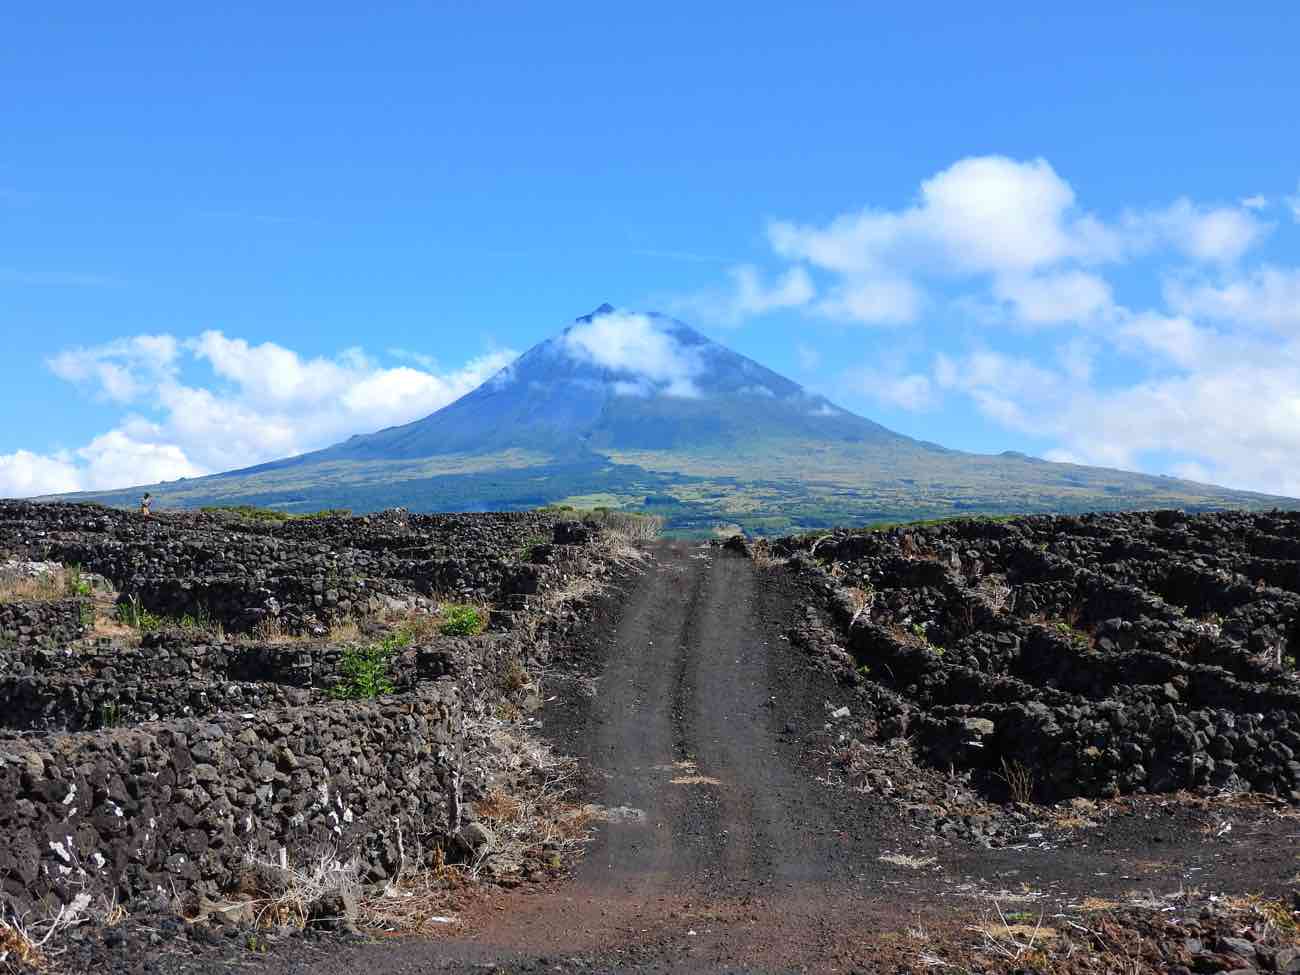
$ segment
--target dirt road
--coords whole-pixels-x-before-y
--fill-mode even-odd
[[[785,634],[800,606],[798,594],[781,574],[757,570],[749,560],[688,542],[658,545],[651,568],[638,579],[607,626],[593,633],[595,696],[566,695],[542,714],[549,737],[589,767],[589,792],[609,814],[571,879],[546,889],[503,893],[440,940],[398,939],[386,943],[268,960],[268,969],[289,972],[552,971],[895,971],[923,950],[905,929],[960,930],[1001,896],[1005,903],[1031,903],[1033,912],[1060,910],[1086,896],[1110,896],[1144,885],[1157,892],[1195,882],[1279,884],[1295,870],[1293,825],[1252,831],[1244,825],[1229,844],[1171,813],[1168,823],[1134,817],[1068,849],[981,850],[944,846],[929,865],[881,862],[882,854],[917,849],[917,833],[892,804],[818,782],[818,751],[811,745],[831,706],[858,703],[789,646]]]

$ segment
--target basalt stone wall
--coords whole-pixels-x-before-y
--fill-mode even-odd
[[[1300,639],[1300,515],[1288,512],[1185,515],[1180,512],[965,522],[871,533],[842,533],[778,541],[772,548],[823,593],[832,625],[824,627],[815,614],[794,635],[798,644],[827,660],[873,704],[872,726],[881,737],[910,736],[922,755],[938,766],[973,769],[993,784],[1018,765],[1032,774],[1039,799],[1178,789],[1257,791],[1300,799],[1300,679],[1295,668]]]
[[[0,728],[15,731],[71,732],[118,728],[142,722],[184,717],[202,717],[225,711],[297,706],[327,700],[330,692],[344,677],[342,664],[349,647],[338,645],[244,645],[233,643],[187,645],[179,634],[158,633],[137,649],[106,644],[74,653],[40,650],[13,664],[13,673],[0,677]],[[393,653],[386,674],[397,692],[411,691],[421,682],[472,672],[498,657],[518,656],[523,648],[512,634],[488,634],[474,639],[442,637]]]
[[[152,613],[178,618],[188,615],[217,621],[233,632],[247,632],[269,618],[295,633],[351,616],[361,616],[414,598],[440,596],[493,601],[510,569],[533,545],[552,541],[558,520],[554,513],[534,512],[412,516],[397,510],[359,518],[338,517],[270,523],[212,514],[166,513],[149,518],[97,506],[0,502],[0,535],[14,553],[72,564],[110,579],[126,600],[133,598]]]
[[[187,717],[205,717],[225,711],[281,708],[326,700],[327,694],[274,684],[185,678],[101,679],[84,677],[12,676],[0,678],[0,727],[12,731],[74,732],[121,728],[145,722]]]
[[[0,603],[0,656],[17,648],[40,646],[50,647],[64,645],[82,637],[87,630],[82,616],[86,611],[87,602],[75,597],[51,602],[26,602]]]
[[[0,738],[0,887],[17,910],[41,901],[65,902],[78,892],[115,893],[123,899],[213,894],[236,887],[250,851],[274,862],[283,848],[290,863],[301,863],[329,847],[360,856],[374,879],[396,871],[401,856],[418,859],[458,828],[461,702],[455,683],[443,681],[401,697],[182,720],[112,732],[58,736]]]
[[[402,512],[265,525],[206,513],[150,517],[88,506],[0,502],[0,550],[12,555],[61,561],[105,577],[143,608],[165,617],[196,616],[238,632],[271,617],[308,640],[228,638],[209,627],[166,624],[131,646],[62,629],[61,604],[46,604],[29,640],[0,646],[0,904],[20,913],[40,900],[56,905],[83,889],[124,899],[215,894],[237,887],[247,854],[302,865],[325,851],[361,858],[372,881],[422,861],[435,844],[463,850],[451,837],[472,813],[472,799],[524,772],[506,769],[476,722],[508,697],[527,708],[536,686],[517,687],[519,661],[542,664],[581,620],[573,599],[611,571],[593,543],[599,533],[540,514],[411,517]],[[433,612],[443,596],[478,601],[491,607],[492,631],[472,638],[429,637],[393,653],[386,671],[395,693],[371,701],[331,700],[349,649],[386,639],[397,625],[375,618],[358,620],[359,634],[347,643],[331,643],[323,623],[344,614]]]

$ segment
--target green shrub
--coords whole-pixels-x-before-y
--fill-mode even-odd
[[[486,629],[487,621],[483,613],[476,607],[465,604],[454,604],[443,607],[440,614],[442,619],[440,631],[445,636],[470,636],[480,634]]]
[[[340,666],[342,679],[330,689],[329,693],[332,698],[343,700],[369,699],[392,692],[395,688],[389,677],[389,669],[394,648],[388,645],[390,641],[386,640],[366,646],[346,648],[343,654]]]
[[[292,513],[280,510],[247,505],[236,505],[234,506],[205,506],[198,509],[204,513],[237,518],[246,520],[273,523],[278,523],[293,520],[302,520],[335,517],[352,517],[352,510],[344,508],[330,508],[312,512]]]
[[[93,591],[91,583],[82,576],[80,566],[75,564],[65,569],[65,583],[68,595],[79,597],[89,597]]]
[[[162,618],[146,609],[142,606],[138,597],[132,595],[128,600],[117,605],[116,614],[119,621],[143,633],[153,632],[161,628],[164,622]]]

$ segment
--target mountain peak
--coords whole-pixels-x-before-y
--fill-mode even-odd
[[[616,307],[606,302],[600,305],[587,315],[581,316],[575,319],[575,323],[588,323],[596,318],[613,314],[617,311]]]
[[[323,453],[338,457],[402,458],[521,449],[573,452],[718,447],[737,449],[763,441],[901,441],[906,439],[806,391],[801,385],[714,341],[667,315],[630,311],[605,303],[532,349],[474,391],[426,418],[341,443]]]

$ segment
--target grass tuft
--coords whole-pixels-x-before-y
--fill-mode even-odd
[[[438,632],[446,636],[473,636],[483,633],[487,626],[487,614],[475,606],[467,604],[451,604],[442,606],[439,614],[441,621]]]

